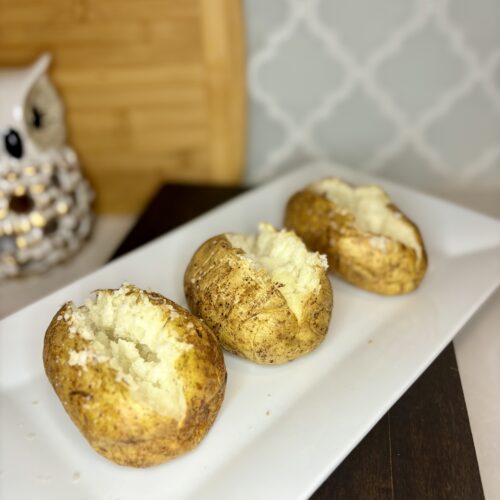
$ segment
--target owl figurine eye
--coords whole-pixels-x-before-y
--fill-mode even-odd
[[[31,139],[41,149],[60,147],[65,143],[65,136],[64,113],[63,106],[56,90],[46,75],[42,75],[34,84],[27,96],[24,109],[25,125]]]
[[[34,128],[38,129],[42,127],[43,125],[43,115],[41,111],[35,106],[33,106],[32,110],[31,123]]]

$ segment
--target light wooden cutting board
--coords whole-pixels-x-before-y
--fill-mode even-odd
[[[159,184],[168,180],[230,184],[238,183],[242,174],[245,137],[244,37],[241,0],[0,0],[0,66],[28,64],[43,51],[52,52],[53,58],[50,74],[66,105],[70,144],[77,150],[83,166],[97,192],[97,209],[102,212],[138,212]]]

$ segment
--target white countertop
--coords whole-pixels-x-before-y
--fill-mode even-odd
[[[500,499],[500,405],[500,290],[497,290],[457,335],[454,344],[474,441],[486,500]],[[102,216],[97,219],[92,241],[71,261],[43,275],[0,285],[0,319],[103,265],[127,233],[136,218],[132,216]],[[500,193],[469,192],[442,192],[438,194],[451,200],[496,217],[500,219]]]

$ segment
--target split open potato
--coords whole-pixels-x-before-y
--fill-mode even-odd
[[[223,400],[226,381],[226,373],[222,351],[216,338],[205,324],[175,303],[156,293],[145,291],[130,285],[123,285],[119,290],[98,290],[94,300],[88,300],[83,306],[77,307],[71,302],[64,305],[55,315],[45,335],[43,358],[46,373],[66,411],[93,448],[107,458],[119,464],[137,467],[145,467],[171,459],[195,447],[206,434],[214,421]]]
[[[278,231],[268,224],[261,224],[258,233],[248,235],[232,233],[218,235],[203,243],[193,256],[185,272],[184,283],[185,294],[191,311],[202,318],[217,336],[225,349],[260,364],[277,364],[290,361],[311,351],[319,345],[327,333],[333,304],[332,288],[326,272],[327,264],[326,258],[315,252],[308,251],[303,242],[291,231]]]
[[[373,185],[354,187],[335,177],[323,179],[310,185],[293,195],[287,203],[285,215],[285,226],[295,231],[304,241],[309,249],[326,254],[332,272],[354,285],[366,290],[382,294],[391,295],[408,293],[418,287],[425,274],[427,267],[427,256],[423,240],[418,227],[396,206],[392,202],[389,197],[380,187]]]

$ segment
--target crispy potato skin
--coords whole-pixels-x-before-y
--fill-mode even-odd
[[[394,240],[389,240],[385,252],[375,248],[370,243],[370,239],[376,235],[361,231],[353,226],[353,215],[348,213],[337,211],[336,205],[325,197],[307,190],[296,192],[289,200],[286,207],[284,223],[286,227],[295,231],[303,240],[309,249],[321,252],[327,255],[330,269],[335,274],[356,286],[365,290],[386,295],[395,295],[411,292],[419,285],[427,269],[427,257],[423,241],[418,227],[393,205],[388,206],[392,210],[400,214],[401,218],[411,226],[422,248],[422,258],[418,261],[414,250]]]
[[[81,351],[87,348],[88,342],[78,335],[70,335],[68,321],[56,319],[69,310],[69,304],[65,304],[55,315],[46,332],[43,353],[44,366],[48,378],[67,412],[75,424],[96,451],[117,464],[138,467],[146,467],[167,461],[195,447],[209,430],[223,401],[226,382],[226,372],[222,352],[215,336],[204,323],[173,302],[156,293],[147,292],[151,301],[164,310],[167,321],[169,311],[165,308],[169,303],[179,315],[175,320],[169,320],[183,336],[181,340],[194,346],[181,355],[176,364],[177,374],[184,380],[184,391],[187,408],[184,418],[180,421],[160,414],[133,399],[125,382],[116,382],[116,371],[104,362],[88,361],[86,368],[68,365],[69,350]],[[189,321],[195,326],[191,329],[186,326]]]
[[[204,319],[218,337],[224,348],[231,352],[260,364],[280,364],[294,359],[311,351],[321,343],[327,332],[333,305],[333,293],[326,272],[322,272],[319,292],[311,296],[304,307],[304,311],[300,322],[289,308],[283,295],[265,271],[252,269],[247,261],[241,257],[245,253],[240,249],[234,248],[223,234],[212,238],[201,245],[192,258],[185,272],[184,286],[187,302],[192,312]]]

